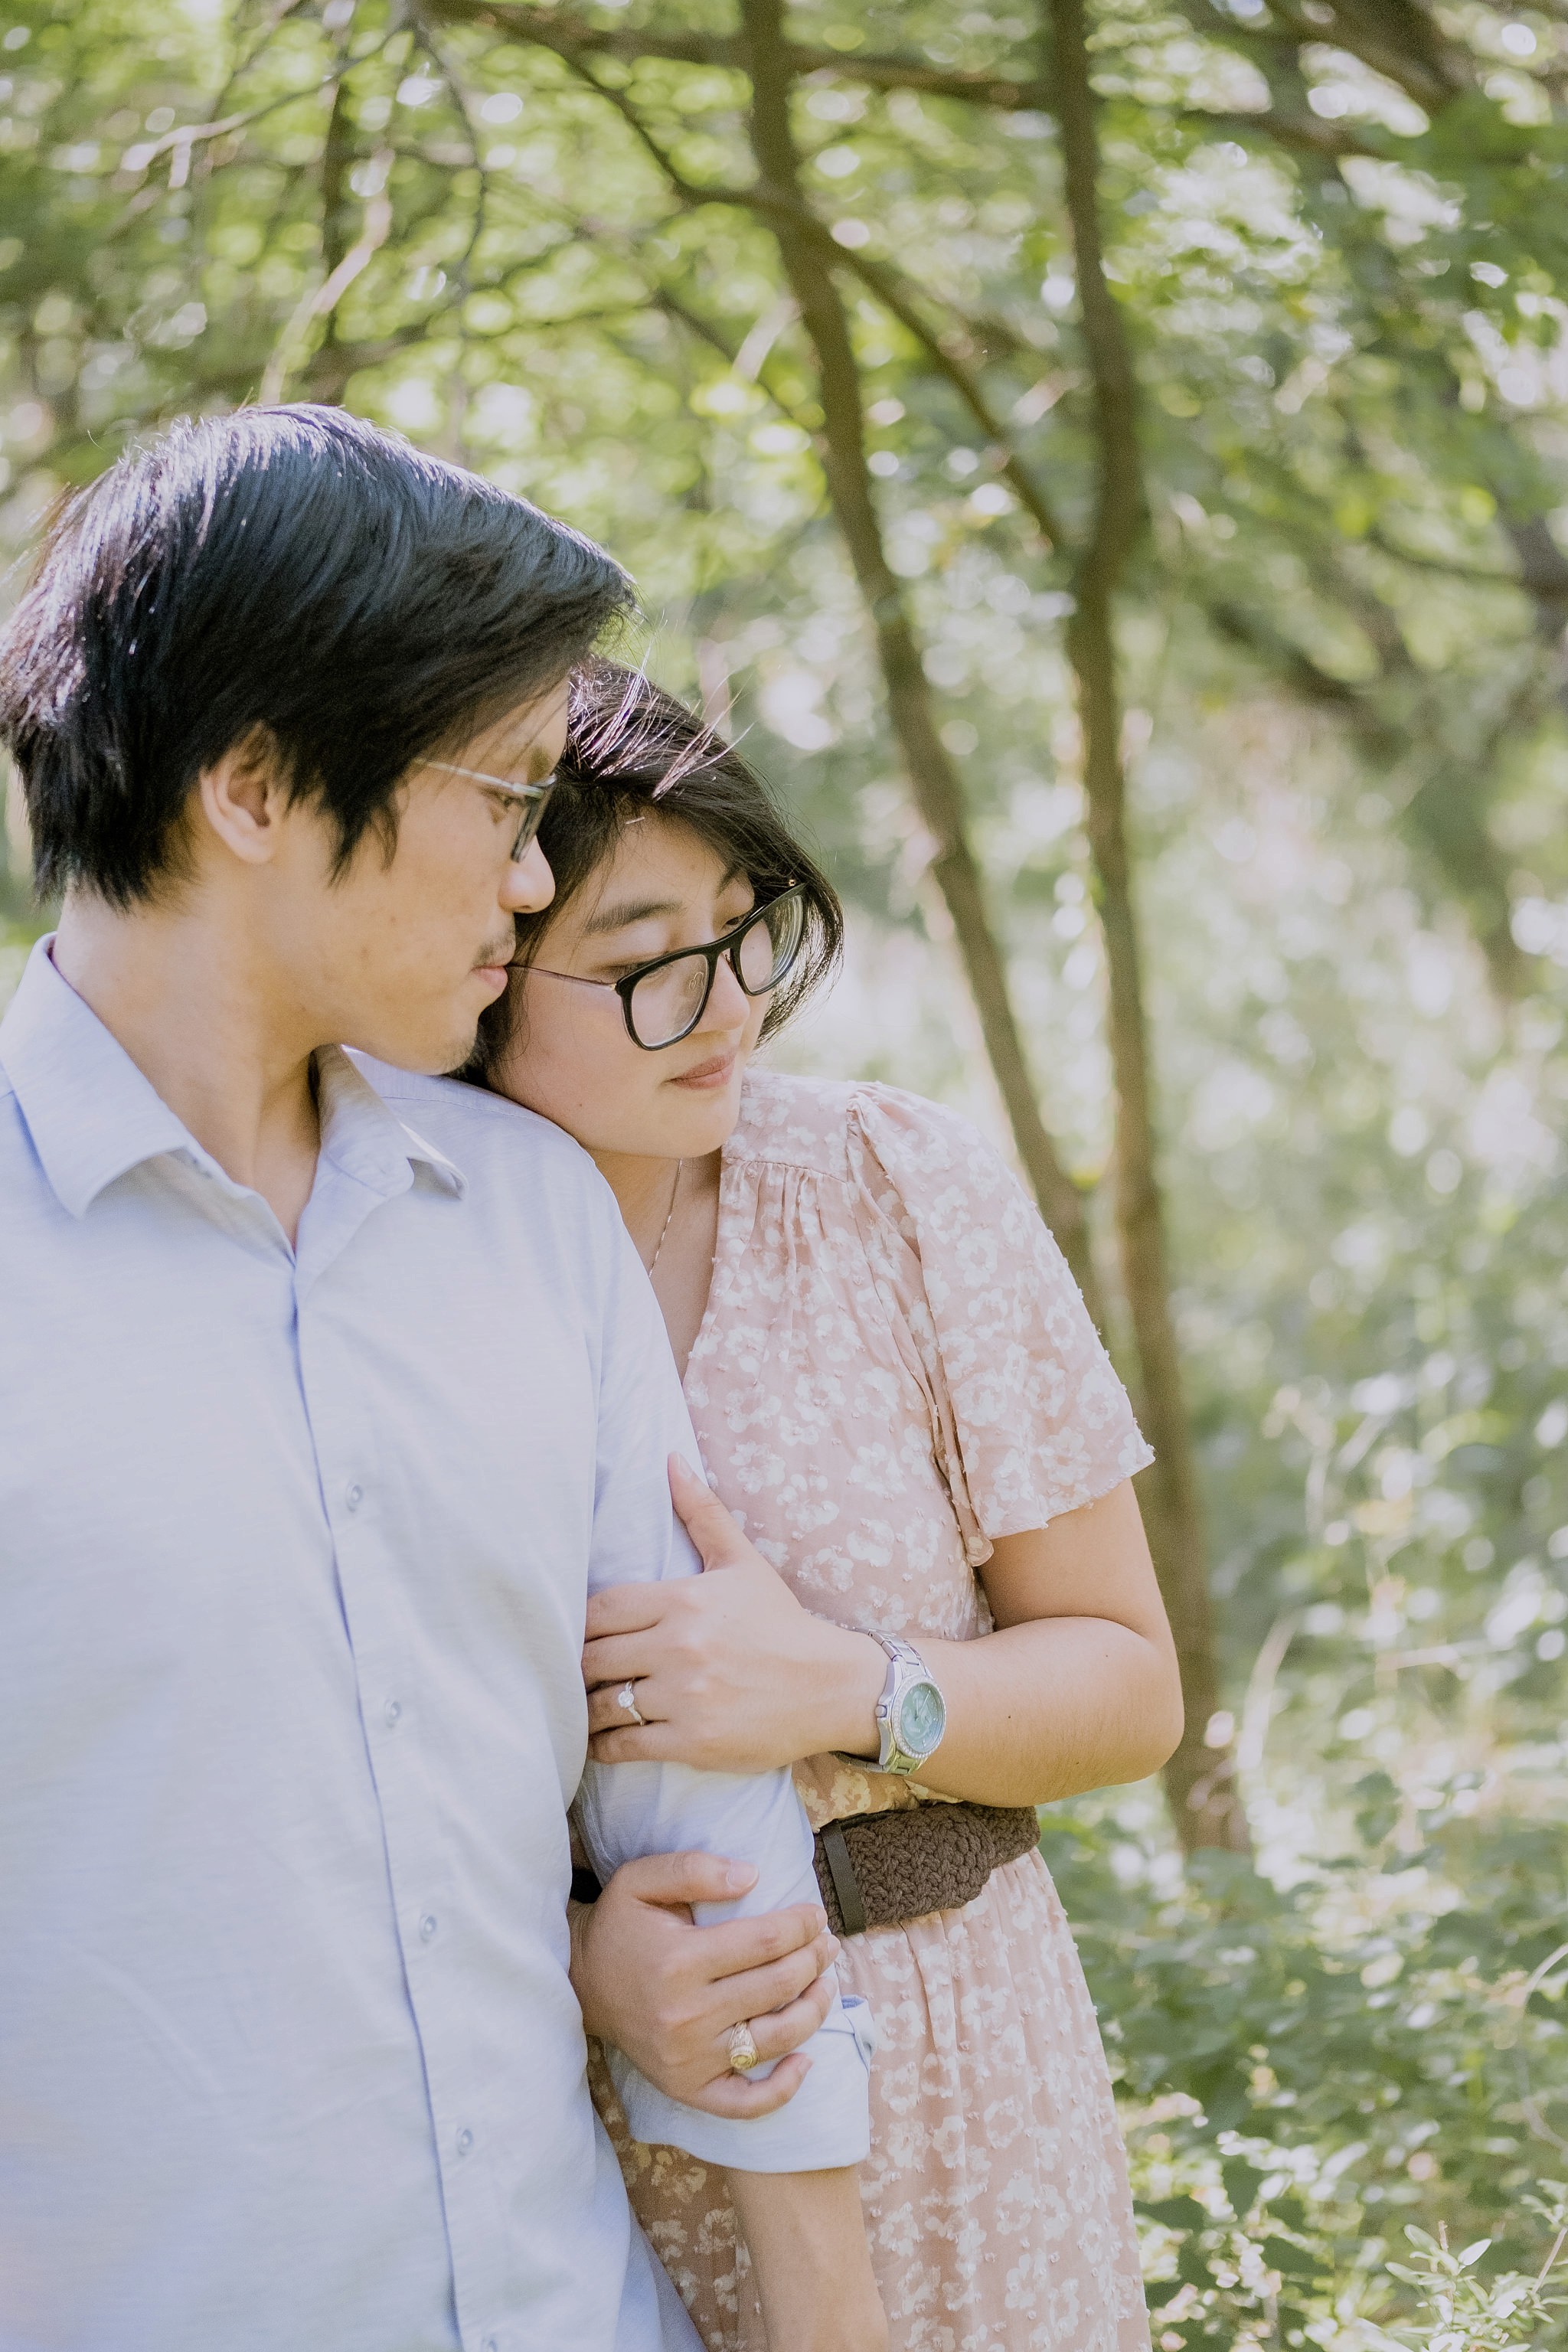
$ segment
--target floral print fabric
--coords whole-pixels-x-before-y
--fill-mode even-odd
[[[1059,1252],[1012,1174],[967,1122],[931,1104],[879,1085],[831,1083],[752,1070],[724,1161],[710,1301],[688,1368],[686,1393],[710,1483],[808,1609],[848,1625],[963,1640],[991,1630],[976,1569],[999,1536],[1029,1530],[1104,1495],[1152,1459]],[[868,2231],[895,2352],[1145,2352],[1148,2338],[1131,2205],[1105,2060],[1070,1931],[1042,1859],[1034,1853],[999,1871],[967,1907],[846,1940],[840,1979],[870,2003],[879,2038],[872,2075],[872,2153],[861,2174]],[[711,2352],[766,2352],[760,2315],[721,2177],[677,2150],[632,2144],[596,2056],[593,2082],[640,2219]],[[820,1756],[795,1769],[813,1825],[851,1814],[942,1799],[872,1768]]]

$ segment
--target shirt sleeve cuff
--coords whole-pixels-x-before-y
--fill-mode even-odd
[[[839,2168],[863,2161],[869,2147],[868,2072],[875,2037],[868,2003],[858,1996],[840,2000],[805,2049],[813,2063],[804,2084],[785,2106],[763,2117],[743,2120],[715,2116],[679,2104],[654,2087],[617,2049],[606,2046],[605,2058],[634,2139],[647,2144],[676,2147],[702,2162],[756,2173],[791,2173]]]

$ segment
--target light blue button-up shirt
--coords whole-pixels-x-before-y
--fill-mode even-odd
[[[606,1188],[569,1138],[508,1104],[447,1082],[385,1077],[389,1104],[342,1053],[320,1056],[322,1150],[293,1249],[263,1199],[226,1176],[55,970],[38,948],[0,1029],[0,2352],[686,2352],[696,2337],[630,2219],[615,2160],[585,2095],[583,2026],[567,1976],[568,1805],[583,1779],[586,1716],[578,1660],[590,1586],[690,1571],[691,1552],[667,1504],[666,1453],[695,1452],[656,1305]],[[747,1855],[763,1872],[749,1911],[815,1895],[808,1832],[785,1774],[744,1779],[646,1766],[589,1769],[578,1814],[602,1874],[633,1853],[686,1847]],[[773,2171],[854,2162],[867,2147],[865,2063],[841,2009],[815,2041],[807,2085],[775,2118],[732,2125],[675,2105],[621,2067],[636,2129],[713,2161]]]

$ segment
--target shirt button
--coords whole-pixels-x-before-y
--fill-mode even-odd
[[[433,1915],[426,1914],[419,1919],[419,1934],[422,1940],[428,1942],[436,1936],[438,1923]]]
[[[346,1507],[351,1512],[357,1510],[363,1499],[363,1487],[357,1483],[351,1482],[345,1489],[344,1499]]]
[[[456,2139],[457,2153],[461,2157],[466,2157],[471,2148],[473,2142],[473,2136],[470,2130],[466,2127],[458,2131]]]
[[[384,1710],[384,1720],[388,1727],[395,1726],[400,1718],[402,1711],[400,1703],[395,1699],[391,1699],[386,1704]]]

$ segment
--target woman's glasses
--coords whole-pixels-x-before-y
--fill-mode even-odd
[[[680,1041],[699,1025],[710,996],[720,959],[726,960],[746,996],[763,997],[782,983],[796,961],[805,939],[806,914],[805,886],[796,885],[755,911],[721,938],[694,949],[674,950],[635,968],[615,982],[599,982],[532,966],[543,975],[616,991],[621,1001],[626,1026],[634,1043],[647,1051],[659,1050]]]
[[[518,827],[510,853],[510,863],[520,865],[538,833],[544,810],[558,778],[553,773],[534,783],[521,784],[443,761],[428,760],[420,763],[436,770],[457,774],[484,786],[489,793],[501,797],[520,809]]]

